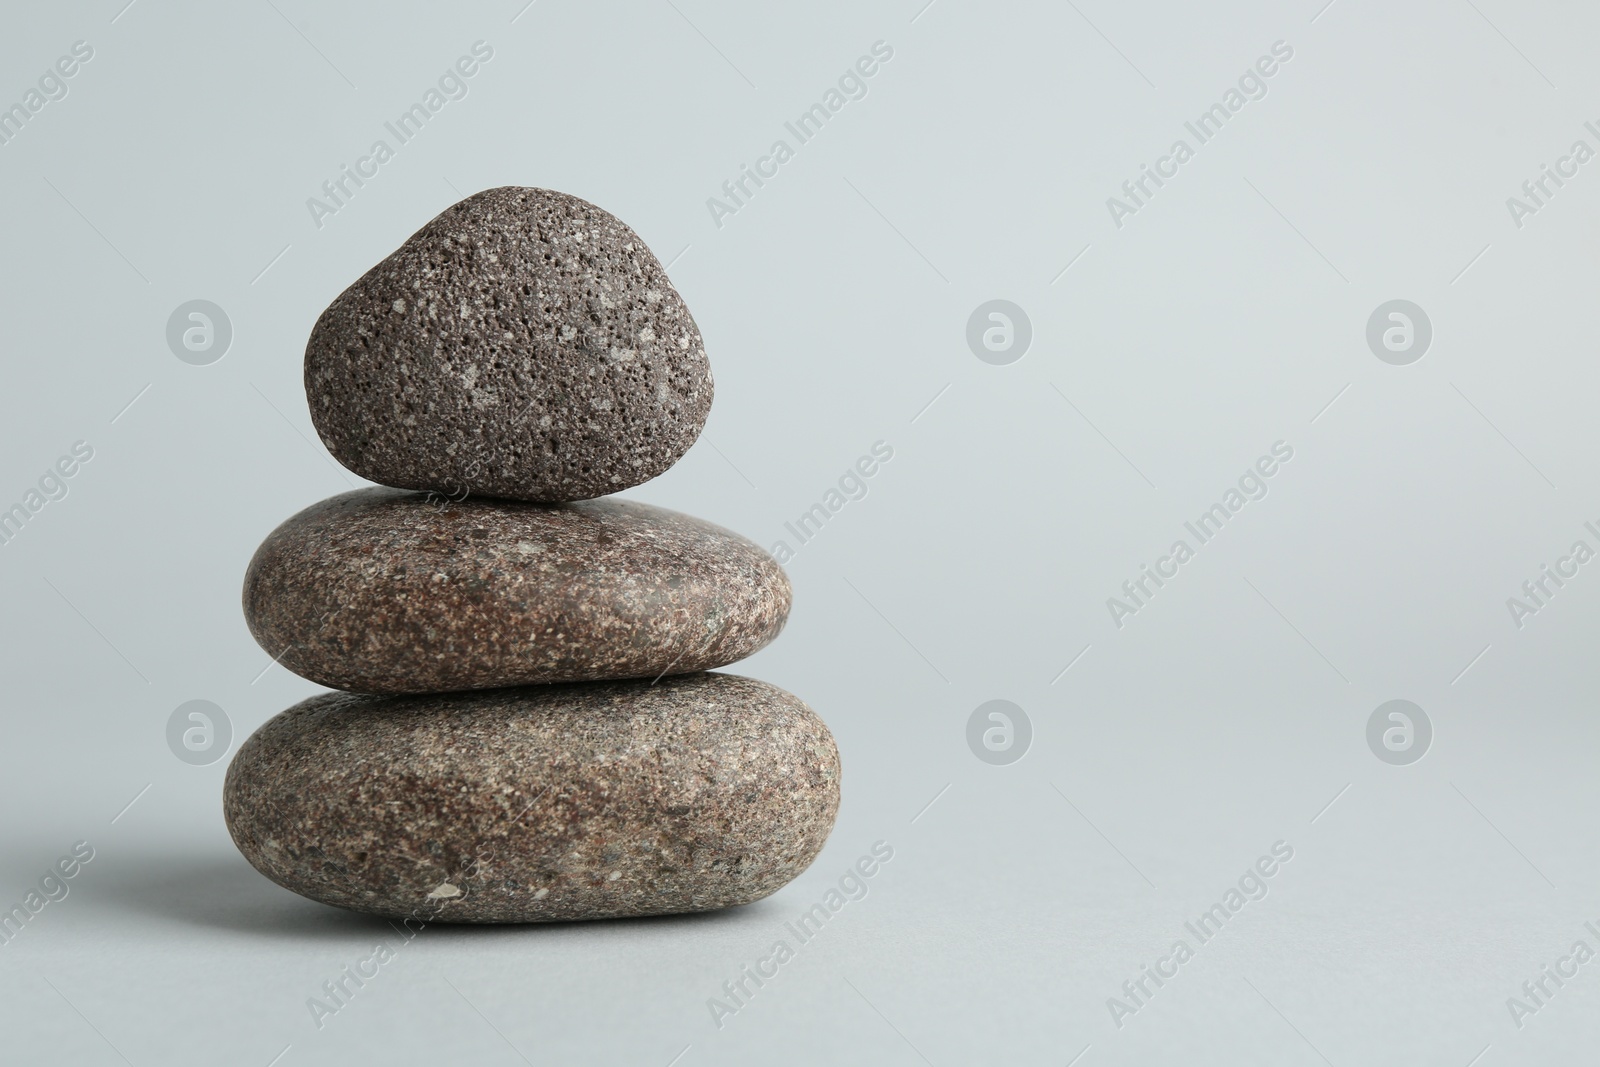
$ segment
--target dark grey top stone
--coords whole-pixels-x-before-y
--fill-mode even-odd
[[[313,422],[331,453],[353,472],[384,485],[546,502],[592,498],[640,484],[670,468],[696,440],[712,405],[713,379],[699,330],[655,256],[625,223],[580,198],[548,190],[504,186],[478,193],[444,211],[337,297],[317,321],[306,348],[305,386]]]
[[[418,693],[548,682],[634,678],[704,670],[745,658],[777,637],[791,608],[791,587],[780,565],[757,545],[717,525],[669,510],[614,498],[558,505],[448,498],[371,487],[329,498],[293,516],[269,535],[252,559],[244,584],[244,612],[251,631],[268,654],[296,673],[330,687],[370,693]]]

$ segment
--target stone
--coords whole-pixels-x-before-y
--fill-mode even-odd
[[[305,388],[314,425],[333,456],[358,475],[383,485],[549,502],[592,498],[637,485],[668,470],[696,440],[712,404],[713,380],[699,329],[659,262],[635,232],[612,215],[579,198],[545,189],[503,187],[476,193],[444,211],[338,296],[316,321],[305,352]]]
[[[246,621],[263,650],[290,670],[328,687],[378,694],[422,693],[552,682],[658,677],[725,665],[754,653],[779,635],[791,606],[791,587],[781,567],[761,547],[719,526],[666,509],[614,498],[557,505],[449,497],[370,487],[329,498],[291,517],[268,536],[248,566],[243,597]]]
[[[262,874],[293,892],[327,904],[418,922],[527,922],[657,915],[732,907],[766,897],[799,875],[821,851],[839,804],[840,764],[834,740],[821,720],[800,699],[765,683],[733,675],[695,674],[649,682],[589,683],[424,696],[379,697],[326,692],[270,719],[239,748],[224,783],[224,816],[237,847]]]

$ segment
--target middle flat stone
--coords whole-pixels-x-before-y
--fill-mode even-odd
[[[781,566],[756,544],[719,526],[669,510],[612,498],[553,506],[471,498],[457,501],[421,493],[371,487],[327,499],[292,516],[269,535],[250,562],[244,585],[244,613],[252,633],[268,654],[299,675],[326,686],[365,693],[407,694],[572,681],[645,678],[710,669],[740,660],[774,640],[788,617],[792,591]]]

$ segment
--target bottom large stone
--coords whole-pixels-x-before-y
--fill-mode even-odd
[[[762,899],[792,880],[815,859],[832,828],[839,802],[840,768],[838,750],[826,726],[802,701],[776,687],[736,675],[690,674],[659,681],[554,685],[426,696],[378,697],[331,693],[310,698],[269,720],[239,748],[225,777],[224,814],[234,841],[255,868],[287,889],[321,902],[390,917],[446,922],[528,922],[653,915],[725,908]]]

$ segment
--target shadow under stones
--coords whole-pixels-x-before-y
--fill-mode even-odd
[[[96,888],[96,896],[104,905],[146,922],[153,920],[250,936],[299,940],[394,932],[390,920],[315,902],[284,889],[255,870],[241,855],[154,854],[122,857],[117,867],[106,866],[107,879]],[[429,940],[513,935],[555,937],[627,933],[689,932],[698,927],[737,921],[737,916],[766,917],[767,910],[780,908],[768,898],[745,906],[690,914],[544,923],[496,924],[429,922],[426,928]]]

